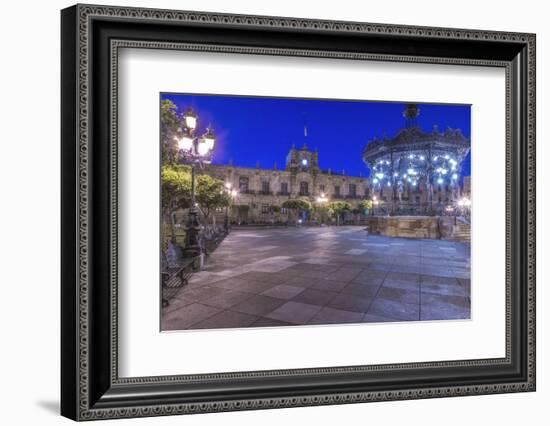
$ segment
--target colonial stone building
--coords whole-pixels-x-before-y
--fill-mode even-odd
[[[260,168],[259,163],[256,168],[240,167],[232,164],[222,165],[207,165],[203,172],[224,181],[227,187],[235,191],[231,213],[232,221],[249,223],[262,222],[287,222],[290,218],[289,213],[281,206],[286,200],[300,198],[315,203],[321,198],[326,202],[343,200],[348,202],[355,207],[360,201],[371,197],[368,179],[361,176],[348,176],[343,172],[338,173],[331,170],[324,170],[319,167],[318,151],[309,150],[305,144],[301,149],[291,148],[286,158],[285,168],[281,170],[275,166],[270,169]]]

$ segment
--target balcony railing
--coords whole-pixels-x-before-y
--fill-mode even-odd
[[[283,196],[290,196],[290,192],[286,191],[281,191],[276,193],[278,194],[276,195]]]
[[[273,195],[273,192],[271,191],[258,191],[258,195],[265,195],[270,196],[268,195]]]

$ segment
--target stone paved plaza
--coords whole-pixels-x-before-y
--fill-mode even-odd
[[[294,228],[247,230],[234,229],[208,259],[203,270],[193,275],[188,285],[182,288],[162,311],[161,330],[204,329],[375,322],[464,319],[470,319],[470,248],[468,244],[438,240],[408,239],[369,235],[360,227],[336,227]]]

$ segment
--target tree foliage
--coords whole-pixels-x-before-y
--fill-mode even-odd
[[[328,203],[327,207],[328,207],[330,213],[335,215],[337,220],[337,224],[341,223],[340,222],[340,218],[344,215],[345,212],[352,211],[352,207],[349,202],[341,201],[335,201]]]
[[[287,200],[282,203],[282,207],[285,208],[292,210],[299,211],[309,211],[313,208],[310,202],[306,200],[302,199],[290,199],[288,200]]]
[[[373,200],[363,200],[359,203],[359,207],[364,210],[363,211],[372,209],[373,202],[371,201]]]
[[[177,114],[177,106],[171,101],[166,99],[161,101],[160,119],[161,135],[162,164],[167,165],[173,165],[177,163],[178,157],[178,147],[176,139],[180,125]]]
[[[174,166],[163,166],[161,170],[161,201],[164,212],[169,213],[178,208],[186,208],[190,206],[191,194],[191,170],[190,166],[182,165]],[[229,195],[223,190],[223,181],[206,175],[198,175],[196,178],[195,199],[207,218],[212,210],[221,207],[229,206],[230,199]]]
[[[189,166],[177,165],[179,166],[163,166],[161,169],[161,203],[164,212],[169,212],[180,207],[188,207],[189,201],[191,197],[191,171]]]
[[[332,212],[338,216],[339,216],[346,212],[346,211],[350,211],[352,210],[352,206],[348,202],[342,201],[334,201],[329,203],[328,202],[327,208]]]
[[[214,209],[228,206],[230,202],[230,196],[223,188],[223,180],[213,178],[207,175],[198,175],[196,178],[196,202],[198,203],[207,218]]]
[[[307,200],[296,198],[298,199],[291,199],[287,200],[282,203],[282,207],[288,209],[294,213],[295,218],[296,222],[301,212],[310,212],[313,208],[311,203]]]
[[[327,220],[331,213],[328,207],[326,202],[315,202],[317,203],[313,203],[313,211],[315,219],[322,223],[323,223]]]

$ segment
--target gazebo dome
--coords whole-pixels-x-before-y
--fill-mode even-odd
[[[416,187],[421,184],[426,186],[431,194],[433,185],[446,185],[452,187],[458,186],[460,170],[463,161],[470,149],[470,142],[459,129],[448,129],[441,133],[434,125],[432,132],[425,132],[415,123],[420,111],[415,104],[407,104],[403,112],[405,126],[393,137],[374,138],[368,142],[362,153],[363,160],[371,171],[371,184],[376,191],[384,187],[393,188],[394,193],[402,192],[406,186]]]

